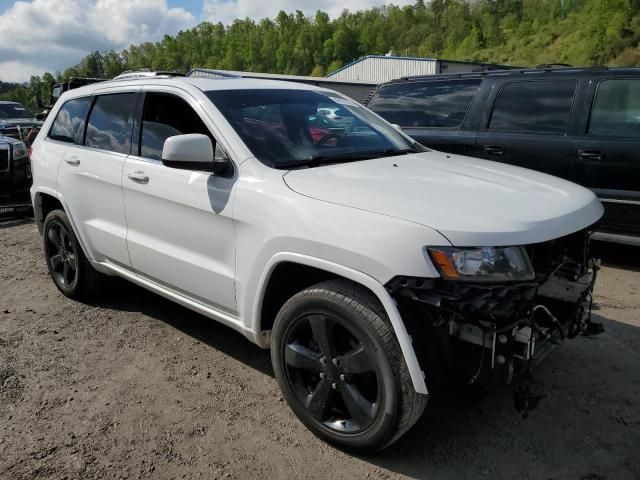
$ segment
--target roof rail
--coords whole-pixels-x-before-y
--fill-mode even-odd
[[[565,66],[562,64],[543,64],[535,67],[527,68],[517,68],[509,69],[499,68],[495,69],[491,68],[476,68],[469,72],[435,74],[427,75],[404,76],[387,82],[383,82],[384,84],[398,82],[413,81],[448,78],[461,78],[494,75],[538,74],[548,72],[556,72],[560,73],[564,72],[583,71],[606,71],[610,68],[606,66],[589,66],[585,67],[573,66]]]
[[[231,73],[219,70],[202,68],[194,68],[188,71],[185,77],[196,78],[242,78],[241,75]]]
[[[123,72],[115,77],[113,80],[135,79],[138,78],[162,77],[185,76],[179,72],[171,71],[152,71],[148,69],[141,69],[136,71],[131,70]]]
[[[568,67],[572,69],[573,65],[562,63],[550,63],[548,64],[540,64],[535,66],[535,69],[545,69],[560,68],[564,68]]]

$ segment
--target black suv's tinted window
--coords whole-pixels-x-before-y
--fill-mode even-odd
[[[91,97],[84,97],[67,101],[61,108],[57,115],[49,132],[49,137],[56,140],[65,141],[71,143],[82,144],[82,139],[84,131],[85,117],[87,109],[92,99]]]
[[[380,88],[376,94],[370,101],[367,106],[391,123],[406,127],[456,127],[462,123],[471,103],[477,92],[481,83],[480,79],[421,82],[410,82],[387,85]]]
[[[608,136],[640,136],[640,79],[612,79],[601,83],[598,88],[591,115],[589,134]]]
[[[492,113],[489,128],[504,131],[519,131],[535,133],[560,134],[565,133],[570,114],[577,83],[573,80],[555,80],[553,81],[524,81],[510,83],[503,87],[499,94]]]
[[[123,93],[121,94],[110,94],[97,97],[89,117],[86,134],[85,145],[89,147],[120,153],[124,153],[131,131],[130,119],[137,93]]]
[[[178,97],[170,94],[148,93],[146,97],[142,123],[140,143],[140,156],[147,158],[160,160],[165,140],[169,137],[182,134],[190,134],[197,133],[206,135],[213,139],[209,131],[201,119],[196,113],[185,101]]]

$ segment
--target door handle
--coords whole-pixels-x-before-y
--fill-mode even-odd
[[[80,160],[78,157],[74,156],[64,157],[64,161],[71,166],[79,166],[80,164]]]
[[[602,151],[589,149],[579,149],[577,153],[578,159],[586,161],[601,161],[604,155],[603,155]]]
[[[145,173],[141,171],[137,171],[133,172],[129,172],[127,175],[129,179],[137,183],[143,184],[147,184],[149,181],[149,177],[145,175]]]
[[[504,155],[505,151],[505,147],[502,145],[485,145],[484,148],[484,152],[491,155],[497,155],[499,156]]]

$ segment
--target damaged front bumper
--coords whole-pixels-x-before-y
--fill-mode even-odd
[[[592,294],[599,264],[589,256],[589,232],[582,231],[563,238],[526,247],[537,276],[533,281],[505,283],[478,283],[396,277],[386,287],[398,303],[399,309],[411,335],[422,367],[431,383],[449,383],[454,379],[469,384],[513,383],[517,378],[527,373],[555,347],[581,333],[589,335],[601,332],[602,326],[591,321]]]

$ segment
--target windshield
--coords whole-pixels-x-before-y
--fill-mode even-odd
[[[208,96],[229,122],[254,155],[265,164],[277,168],[292,168],[317,164],[379,157],[419,151],[419,146],[399,133],[393,126],[380,119],[362,106],[338,93],[303,90],[264,89],[260,90],[207,91]]]
[[[0,104],[0,119],[30,119],[34,118],[33,114],[28,110],[20,104],[16,103],[10,103],[8,104]]]

